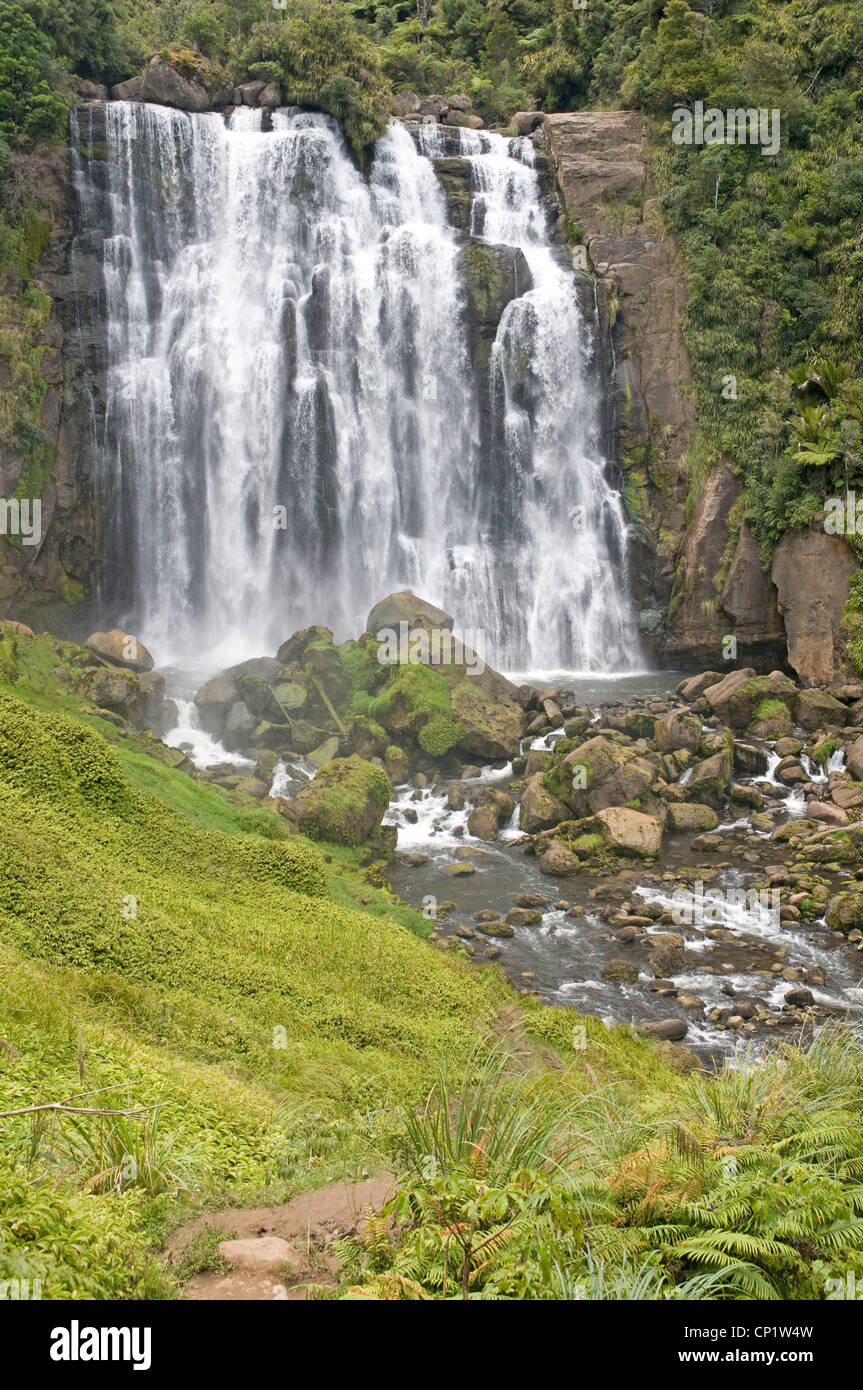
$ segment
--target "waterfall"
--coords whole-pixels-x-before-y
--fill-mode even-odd
[[[392,589],[410,588],[455,614],[460,625],[485,632],[488,657],[506,668],[627,669],[639,664],[638,641],[627,590],[625,518],[600,454],[599,385],[591,376],[591,323],[579,308],[576,277],[559,263],[549,237],[530,140],[460,130],[460,154],[471,162],[471,236],[523,251],[533,286],[506,304],[491,351],[487,382],[475,380],[458,259],[464,239],[447,222],[446,203],[432,163],[443,137],[437,127],[423,127],[417,140],[397,121],[377,143],[367,177],[357,169],[332,118],[293,109],[192,115],[153,105],[118,102],[73,110],[72,137],[83,234],[102,233],[106,330],[104,423],[94,444],[107,533],[102,607],[150,645],[161,663],[216,650],[234,659],[272,649],[300,626],[325,622],[340,640],[362,631],[371,605]]]

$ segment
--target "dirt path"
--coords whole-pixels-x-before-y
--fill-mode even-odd
[[[355,1183],[339,1182],[301,1194],[285,1205],[251,1209],[230,1209],[205,1214],[176,1232],[164,1252],[169,1265],[177,1263],[192,1238],[208,1228],[231,1234],[220,1246],[220,1255],[230,1263],[230,1270],[209,1270],[194,1276],[183,1292],[185,1301],[306,1300],[308,1284],[335,1285],[340,1263],[330,1248],[335,1240],[357,1234],[368,1211],[379,1212],[393,1192],[391,1175]]]

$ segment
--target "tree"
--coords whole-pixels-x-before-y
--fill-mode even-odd
[[[62,130],[68,111],[68,103],[64,97],[52,90],[44,76],[52,54],[49,42],[38,30],[32,18],[17,5],[0,2],[0,133],[49,138]]]

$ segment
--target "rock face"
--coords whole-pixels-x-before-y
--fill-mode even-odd
[[[639,543],[634,554],[633,575],[637,598],[645,605],[655,604],[664,612],[668,597],[675,543],[684,530],[687,483],[682,463],[695,426],[690,367],[682,336],[682,318],[686,300],[686,284],[676,242],[663,234],[652,203],[641,114],[627,111],[596,111],[548,115],[544,126],[552,161],[569,216],[582,228],[589,259],[599,276],[614,320],[618,367],[615,385],[621,455],[629,480],[628,497],[638,500]]]
[[[784,620],[788,641],[788,660],[803,683],[829,684],[840,661],[840,623],[843,606],[847,600],[850,580],[858,567],[855,557],[843,539],[816,530],[786,533],[775,549],[770,575],[777,589],[779,610]]]
[[[708,662],[721,656],[724,636],[734,635],[740,649],[757,648],[760,660],[784,660],[784,633],[775,586],[762,569],[757,545],[748,524],[742,520],[732,561],[723,582],[722,566],[729,540],[729,519],[742,491],[739,484],[725,464],[719,464],[711,473],[700,496],[679,550],[673,600],[673,612],[666,647],[668,657]]]
[[[35,148],[26,155],[26,186],[38,190],[38,214],[52,229],[34,277],[45,298],[38,314],[21,299],[24,282],[7,275],[3,291],[8,297],[4,328],[10,344],[18,340],[22,352],[39,354],[38,375],[45,386],[40,398],[32,405],[25,430],[19,431],[19,440],[0,447],[0,496],[9,497],[27,472],[41,473],[44,458],[51,461],[41,494],[41,544],[13,546],[5,536],[0,537],[0,615],[23,619],[41,630],[47,627],[59,630],[67,624],[70,607],[86,600],[101,548],[97,513],[92,502],[95,461],[89,452],[90,411],[99,416],[104,404],[100,373],[104,326],[97,311],[101,292],[101,262],[85,239],[74,240],[76,206],[68,150],[52,146]],[[6,359],[0,359],[0,394],[6,395],[11,380]],[[98,125],[103,108],[93,101],[80,110]],[[25,157],[14,150],[10,157],[11,174]]]
[[[458,258],[459,273],[465,291],[467,320],[470,348],[478,378],[485,379],[491,350],[503,312],[509,302],[532,288],[532,277],[523,253],[519,248],[476,242],[471,242],[460,251]]]

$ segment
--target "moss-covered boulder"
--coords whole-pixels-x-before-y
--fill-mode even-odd
[[[298,829],[311,838],[346,845],[357,845],[368,839],[380,825],[391,796],[390,783],[383,769],[355,755],[344,758],[336,758],[322,766],[313,781],[304,786],[295,799]]]
[[[705,832],[716,828],[719,823],[718,816],[712,807],[702,804],[678,803],[670,803],[668,809],[668,828],[675,832],[692,833]]]
[[[825,921],[832,930],[846,934],[855,929],[863,929],[863,892],[843,891],[833,896],[828,903],[825,915]]]
[[[762,700],[773,699],[782,701],[790,710],[794,708],[797,697],[797,691],[793,681],[779,671],[774,671],[764,676],[757,676],[754,668],[743,668],[730,673],[720,681],[704,690],[704,696],[713,711],[726,724],[734,728],[745,728],[753,719],[755,710]]]
[[[701,735],[701,728],[699,720],[678,710],[673,710],[657,719],[654,734],[657,748],[662,752],[671,752],[681,750],[696,751]]]
[[[803,729],[811,731],[825,728],[829,724],[844,726],[847,716],[846,706],[827,691],[819,688],[808,688],[800,691],[797,700],[796,721]]]
[[[687,784],[687,792],[693,801],[708,805],[718,810],[722,805],[730,777],[732,765],[732,754],[726,750],[714,754],[695,765],[693,773]]]
[[[551,793],[544,785],[542,771],[538,771],[530,779],[525,788],[522,796],[519,821],[520,828],[529,834],[552,828],[568,818],[570,814],[568,807]]]
[[[659,775],[658,769],[644,757],[602,735],[598,735],[565,754],[561,762],[543,775],[543,785],[549,792],[567,805],[577,817],[583,817],[611,806],[621,805],[635,800],[650,790]]]

